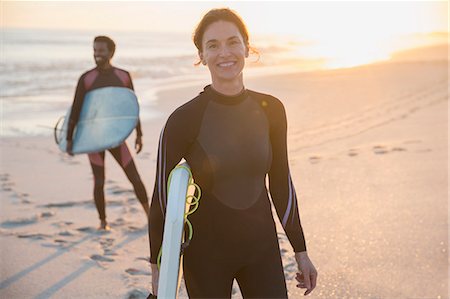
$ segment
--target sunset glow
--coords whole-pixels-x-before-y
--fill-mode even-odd
[[[426,35],[435,32],[447,32],[448,12],[447,2],[442,1],[402,2],[391,2],[387,1],[373,2],[212,2],[130,2],[125,5],[124,2],[73,2],[69,1],[33,2],[10,1],[2,3],[2,28],[41,28],[58,29],[120,31],[183,32],[188,39],[192,31],[202,14],[211,8],[228,6],[238,12],[246,22],[251,34],[271,36],[289,36],[293,42],[308,45],[299,47],[293,52],[307,58],[327,60],[326,67],[346,67],[388,59],[392,53],[408,48],[447,43],[448,36],[442,35],[438,38],[431,38]],[[421,33],[422,39],[416,38]]]

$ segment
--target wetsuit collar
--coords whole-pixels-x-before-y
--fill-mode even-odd
[[[101,73],[109,73],[113,71],[114,69],[114,68],[112,65],[110,68],[104,69],[97,66],[96,69]]]
[[[239,93],[235,95],[231,96],[223,94],[217,91],[210,85],[209,85],[204,88],[204,93],[210,97],[212,101],[222,104],[227,105],[233,105],[238,104],[245,100],[247,98],[248,94],[247,89],[246,91],[245,86],[242,91]]]

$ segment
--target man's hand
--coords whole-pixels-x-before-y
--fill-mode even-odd
[[[155,296],[157,296],[158,292],[159,271],[157,264],[151,264],[152,282],[152,291]]]
[[[142,138],[142,136],[138,136],[136,137],[135,146],[136,152],[138,155],[141,151],[143,147]]]
[[[73,145],[73,141],[71,140],[67,140],[66,150],[67,152],[70,156],[74,156],[73,152],[72,151]]]

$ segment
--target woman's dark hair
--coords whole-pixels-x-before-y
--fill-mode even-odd
[[[107,45],[107,47],[111,53],[111,58],[114,54],[116,46],[113,40],[110,38],[106,36],[96,36],[94,40],[94,42],[105,42]]]
[[[228,8],[220,8],[218,9],[213,9],[206,13],[201,20],[194,31],[193,38],[194,43],[198,50],[202,53],[202,40],[204,33],[209,25],[215,22],[220,21],[225,21],[233,23],[237,27],[241,34],[244,40],[245,46],[249,47],[249,35],[246,26],[241,18],[237,13],[232,10]]]

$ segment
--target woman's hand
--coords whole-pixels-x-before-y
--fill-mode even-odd
[[[152,291],[153,295],[157,296],[158,292],[159,271],[157,264],[151,264],[152,282]]]
[[[137,136],[136,138],[135,145],[136,152],[138,155],[141,151],[143,146],[142,140],[142,137],[141,136]]]
[[[299,269],[301,273],[297,273],[296,280],[300,283],[296,286],[300,288],[305,288],[307,289],[304,295],[308,295],[316,287],[316,283],[318,274],[317,271],[308,256],[306,251],[300,252],[295,253],[295,258],[297,262]]]

